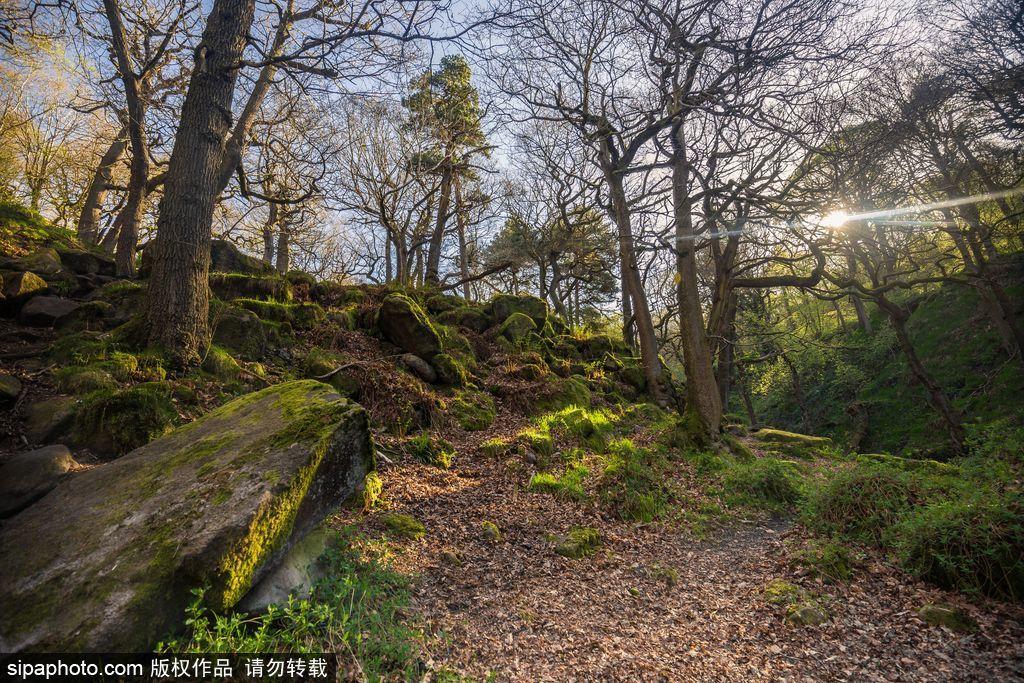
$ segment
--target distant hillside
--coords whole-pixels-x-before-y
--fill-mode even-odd
[[[924,390],[915,382],[895,342],[895,338],[884,317],[873,311],[874,333],[867,336],[847,319],[848,332],[842,332],[837,325],[788,354],[800,376],[799,390],[795,389],[790,370],[781,361],[762,369],[754,388],[754,404],[761,422],[830,436],[862,452],[905,452],[941,456],[945,445],[945,435],[926,399]],[[947,285],[936,288],[914,313],[909,322],[911,337],[923,362],[964,415],[972,431],[1021,428],[1024,418],[1020,397],[1024,392],[1024,368],[1019,361],[1008,361],[983,310],[979,295],[969,286]],[[1024,315],[1024,253],[1006,259],[1004,284],[1012,298],[1018,302],[1017,315]]]

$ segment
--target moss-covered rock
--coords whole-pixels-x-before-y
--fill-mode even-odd
[[[90,294],[90,300],[103,302],[109,304],[112,308],[109,312],[107,323],[112,327],[126,323],[134,316],[141,315],[144,309],[147,289],[146,284],[123,280],[119,280],[107,284]]]
[[[977,623],[963,610],[949,604],[933,604],[929,603],[918,609],[918,617],[927,624],[931,626],[943,626],[957,632],[972,632],[977,630]]]
[[[432,314],[438,314],[465,306],[465,300],[458,296],[438,293],[428,297],[424,303],[426,310]]]
[[[119,385],[110,372],[100,367],[84,366],[70,366],[58,370],[55,374],[55,379],[59,390],[66,393],[78,395],[84,395],[99,390],[113,390]]]
[[[531,407],[533,413],[552,412],[569,406],[588,407],[592,404],[592,396],[586,381],[582,376],[571,376],[570,377],[553,379],[540,390]]]
[[[448,353],[441,353],[434,356],[430,363],[436,373],[438,382],[446,386],[459,387],[466,386],[468,379],[468,374],[464,365],[452,355]]]
[[[213,331],[212,339],[214,343],[232,351],[245,360],[260,360],[271,356],[280,349],[293,344],[293,331],[289,324],[262,320],[255,314],[243,308],[218,303],[211,306],[211,327]]]
[[[500,294],[491,301],[488,307],[493,323],[497,324],[505,321],[512,315],[518,313],[528,317],[534,322],[536,330],[541,328],[547,320],[548,314],[548,308],[546,302],[537,297],[527,295],[521,296],[509,294]]]
[[[479,431],[487,429],[494,421],[496,409],[493,397],[485,392],[467,390],[458,392],[448,403],[449,412],[464,430],[471,431]]]
[[[217,297],[225,301],[242,298],[269,300],[284,302],[292,301],[291,284],[282,277],[275,275],[249,275],[235,272],[229,273],[211,272],[209,278],[210,288]]]
[[[23,509],[40,498],[55,487],[63,476],[77,465],[67,447],[60,445],[55,445],[36,450],[15,454],[0,467],[0,517],[7,517]]]
[[[22,383],[18,378],[12,375],[4,373],[0,373],[0,407],[8,405],[16,401],[22,390]]]
[[[484,539],[492,543],[500,543],[502,540],[502,535],[498,526],[493,522],[485,520],[481,524],[481,532]]]
[[[44,294],[49,291],[49,285],[45,280],[30,271],[13,271],[4,274],[2,279],[3,283],[3,296],[5,305],[11,307],[19,305],[33,296]]]
[[[378,314],[377,325],[384,338],[405,351],[430,361],[442,350],[441,340],[437,331],[419,305],[409,297],[401,294],[392,294],[385,297]]]
[[[820,437],[773,429],[763,428],[751,434],[756,440],[790,457],[807,459],[812,458],[833,446],[832,440],[826,437]]]
[[[114,306],[106,302],[97,300],[86,302],[60,318],[55,323],[55,327],[65,333],[83,331],[103,331],[116,326]]]
[[[319,382],[301,381],[278,385],[236,400],[114,462],[72,476],[0,529],[0,547],[21,549],[18,553],[0,552],[0,602],[6,611],[0,623],[0,642],[4,651],[151,651],[158,640],[179,628],[194,589],[209,585],[204,598],[208,607],[221,611],[234,606],[292,545],[357,490],[372,467],[372,450],[365,411]]]
[[[555,548],[555,552],[565,557],[573,559],[581,559],[595,554],[601,545],[601,537],[599,532],[595,529],[587,527],[573,527],[565,537],[560,539]]]
[[[287,303],[241,298],[233,301],[232,304],[250,311],[258,315],[260,319],[280,323],[288,323],[296,329],[310,329],[323,322],[327,319],[327,314],[321,306],[315,303],[306,302],[298,303]]]
[[[480,309],[466,306],[456,308],[444,311],[437,316],[437,320],[442,323],[468,329],[475,332],[480,333],[486,330],[490,324],[488,318]]]
[[[145,444],[169,431],[178,418],[172,399],[170,387],[162,383],[144,383],[121,390],[98,390],[87,395],[76,409],[74,427],[71,438],[74,445],[86,447],[100,455],[115,457]]]
[[[37,444],[51,443],[64,437],[70,430],[74,420],[76,402],[73,398],[66,396],[59,396],[34,403],[26,408],[25,421],[26,434],[31,444]]]
[[[241,373],[241,367],[228,351],[216,345],[211,345],[208,350],[201,366],[203,370],[224,381],[232,381],[237,380]]]
[[[598,360],[604,358],[607,354],[618,355],[631,355],[628,347],[621,340],[612,338],[609,334],[596,334],[578,341],[578,345],[581,353],[586,360]]]
[[[524,314],[516,312],[509,316],[499,327],[499,335],[509,341],[515,344],[521,343],[528,338],[531,332],[537,331],[537,326],[533,320],[528,316]]]
[[[515,443],[501,438],[493,438],[483,442],[480,446],[480,450],[483,455],[489,457],[505,457],[515,452],[519,446]]]

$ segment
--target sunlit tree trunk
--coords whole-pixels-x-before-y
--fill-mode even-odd
[[[119,132],[99,161],[88,188],[77,225],[76,232],[79,240],[88,245],[96,245],[99,235],[99,226],[103,204],[109,189],[114,167],[125,153],[128,144],[127,135],[127,129],[123,127]]]
[[[220,191],[217,186],[224,145],[229,133],[231,109],[238,69],[254,15],[254,0],[215,0],[200,42],[195,52],[196,60],[182,107],[181,119],[170,158],[159,214],[152,275],[149,284],[147,319],[150,343],[163,347],[173,364],[187,366],[198,363],[209,343],[208,325],[210,248],[213,211]]]
[[[453,177],[453,173],[450,164],[446,163],[443,170],[435,226],[429,243],[424,280],[425,284],[437,284],[439,280],[440,261],[450,204]]]

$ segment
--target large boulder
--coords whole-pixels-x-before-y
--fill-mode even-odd
[[[59,255],[55,249],[47,247],[39,249],[27,255],[6,261],[3,267],[19,271],[29,271],[46,276],[54,276],[62,273],[64,269]]]
[[[92,276],[97,275],[112,277],[117,273],[114,259],[108,255],[91,251],[76,249],[57,249],[60,261],[64,267],[78,275]]]
[[[0,517],[8,517],[23,509],[56,487],[61,478],[76,465],[75,461],[67,447],[62,445],[54,445],[32,451],[15,454],[0,468]]]
[[[194,589],[206,585],[206,606],[219,611],[232,608],[312,529],[360,488],[374,461],[365,410],[337,395],[330,386],[305,379],[277,385],[235,400],[114,462],[74,475],[0,529],[0,603],[5,607],[0,626],[0,651],[147,651],[181,626]]]
[[[252,275],[248,274],[212,272],[209,277],[209,283],[211,290],[219,299],[226,301],[241,298],[287,302],[292,300],[292,292],[290,283],[283,278],[276,275]]]
[[[537,326],[532,318],[522,313],[516,312],[509,316],[499,327],[499,335],[513,342],[519,342],[525,339],[532,332],[537,331]]]
[[[36,296],[28,301],[22,308],[18,317],[20,323],[27,326],[42,327],[54,327],[61,318],[70,314],[81,305],[79,302],[57,296]]]
[[[276,272],[272,266],[257,258],[244,254],[231,242],[221,239],[213,239],[211,243],[211,264],[210,271],[215,272],[257,274],[272,274]]]
[[[548,316],[548,308],[545,301],[537,297],[525,295],[521,296],[506,294],[502,294],[495,297],[490,303],[489,308],[493,322],[497,324],[502,322],[515,313],[520,313],[531,318],[538,328],[542,328]]]
[[[69,433],[74,420],[76,400],[67,396],[58,396],[31,404],[26,410],[25,423],[26,433],[30,443],[38,444],[50,442]]]
[[[437,332],[424,312],[411,298],[400,294],[391,294],[384,298],[378,316],[378,328],[386,339],[406,352],[414,354],[429,361],[442,350],[441,340]]]
[[[263,320],[257,315],[243,308],[231,305],[211,306],[211,326],[213,330],[212,339],[214,343],[234,351],[241,358],[247,360],[262,360],[290,345],[293,332],[291,326],[286,323],[278,323]]]

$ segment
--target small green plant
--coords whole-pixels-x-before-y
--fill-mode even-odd
[[[502,539],[502,535],[500,530],[496,524],[490,521],[483,521],[481,524],[482,533],[485,539],[493,543],[499,543]]]
[[[410,438],[406,442],[406,446],[413,457],[423,463],[437,467],[447,469],[451,467],[455,451],[452,445],[446,440],[424,433]]]
[[[193,589],[193,600],[186,611],[186,633],[181,637],[158,644],[157,651],[163,653],[229,653],[233,652],[294,653],[348,652],[368,680],[411,680],[417,676],[418,632],[406,624],[404,614],[410,599],[407,579],[385,566],[382,557],[372,554],[364,558],[355,547],[350,532],[330,544],[320,560],[327,569],[326,576],[315,585],[307,599],[291,597],[285,605],[272,605],[263,615],[251,616],[237,613],[217,614],[204,604],[205,589]]]

